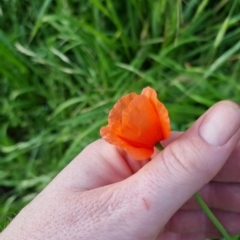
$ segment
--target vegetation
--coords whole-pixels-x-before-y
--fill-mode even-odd
[[[129,0],[125,1],[103,0],[46,0],[42,1],[18,0],[2,0],[0,6],[0,158],[0,230],[5,227],[18,211],[25,205],[75,156],[88,144],[99,137],[99,127],[106,123],[108,110],[120,96],[131,91],[140,92],[143,87],[150,86],[156,89],[159,97],[167,106],[170,112],[172,128],[176,130],[184,130],[209,107],[216,102],[226,98],[240,102],[240,27],[240,3],[236,0],[222,0],[218,1],[198,0]]]

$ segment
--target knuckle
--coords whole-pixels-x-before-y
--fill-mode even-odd
[[[163,151],[163,158],[165,162],[165,164],[168,170],[175,174],[177,171],[178,173],[179,174],[184,175],[187,173],[191,174],[195,174],[199,172],[202,173],[203,170],[201,166],[202,166],[201,161],[203,161],[203,151],[201,147],[201,142],[196,138],[190,138],[186,141],[182,140],[177,142],[177,143],[171,145]]]

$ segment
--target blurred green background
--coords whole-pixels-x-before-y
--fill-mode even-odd
[[[24,205],[28,203],[62,168],[88,144],[99,137],[99,128],[106,123],[109,109],[120,96],[132,91],[139,93],[143,87],[150,86],[156,89],[159,97],[167,106],[170,112],[172,128],[176,130],[184,130],[209,107],[216,102],[223,99],[230,99],[240,102],[240,4],[238,0],[223,0],[219,1],[201,0],[129,0],[125,1],[103,0],[1,0],[0,5],[0,168],[0,230],[4,228]]]

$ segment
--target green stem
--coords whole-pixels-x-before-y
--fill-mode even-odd
[[[195,193],[194,196],[200,206],[208,217],[216,227],[221,233],[226,240],[230,240],[230,237],[227,232],[223,226],[215,216],[209,208],[202,198],[199,194],[200,193]]]
[[[158,143],[156,143],[155,147],[160,151],[164,150],[164,148],[159,141]]]

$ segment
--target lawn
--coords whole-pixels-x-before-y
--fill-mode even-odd
[[[159,97],[170,111],[172,130],[185,130],[207,109],[216,102],[225,99],[229,99],[240,102],[240,3],[236,0],[211,1],[207,0],[154,0],[131,0],[125,1],[103,0],[46,0],[42,1],[20,0],[1,0],[0,5],[0,107],[0,230],[4,228],[24,205],[34,198],[59,171],[71,161],[86,145],[99,138],[99,128],[106,123],[109,109],[120,96],[131,91],[140,92],[143,87],[150,86],[156,89]]]

